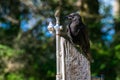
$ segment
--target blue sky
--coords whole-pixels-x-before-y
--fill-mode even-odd
[[[28,20],[24,19],[24,16],[21,17],[22,19],[20,23],[20,27],[21,27],[23,31],[26,31],[34,27],[36,24],[40,19],[40,17],[36,17],[32,15],[34,14],[30,14],[26,17],[27,19]]]
[[[113,13],[113,8],[114,0],[99,0],[99,1],[101,4],[99,10],[99,12],[101,15],[110,14],[105,17],[106,18],[101,19],[101,21],[103,24],[103,26],[101,30],[103,33],[106,33],[106,35],[103,35],[102,38],[103,39],[107,41],[108,41],[108,43],[112,42],[113,40],[113,36],[115,33],[114,26]],[[104,10],[106,9],[104,8],[108,8],[106,7],[110,8],[108,13],[107,14]]]

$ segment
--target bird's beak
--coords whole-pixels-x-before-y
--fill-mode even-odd
[[[69,16],[65,16],[65,18],[71,20],[72,18],[72,16],[68,15]]]

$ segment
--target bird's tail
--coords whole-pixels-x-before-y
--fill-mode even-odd
[[[94,61],[90,52],[88,48],[86,48],[82,47],[82,50],[86,57],[90,62],[91,63],[95,62]]]
[[[86,53],[87,58],[92,64],[94,61],[92,57],[91,53]]]

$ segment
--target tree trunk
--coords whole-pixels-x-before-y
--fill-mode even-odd
[[[113,9],[113,13],[115,14],[113,14],[116,18],[120,17],[120,0],[114,0]]]

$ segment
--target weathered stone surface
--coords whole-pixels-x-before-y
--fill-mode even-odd
[[[89,62],[83,54],[80,53],[82,52],[80,52],[72,45],[71,44],[71,43],[63,38],[61,38],[61,45],[62,49],[61,47],[62,50],[61,50],[64,55],[64,66],[65,72],[64,70],[65,77],[64,75],[65,79],[66,80],[91,80],[90,69],[90,63]]]

